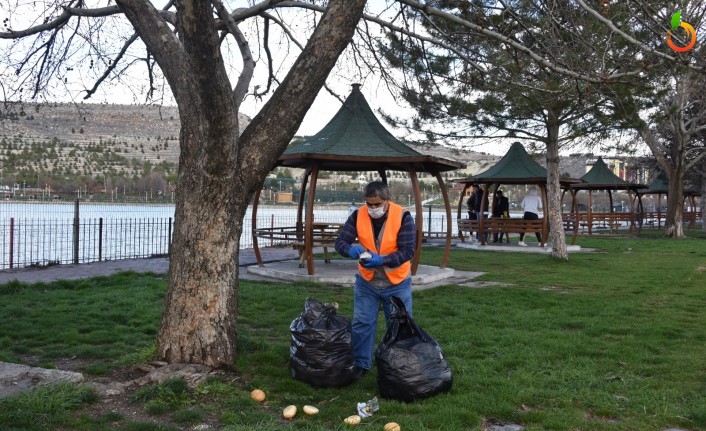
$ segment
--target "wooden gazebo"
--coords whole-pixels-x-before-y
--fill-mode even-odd
[[[409,173],[415,199],[415,219],[417,234],[417,241],[411,272],[416,273],[421,252],[423,217],[417,172],[425,172],[434,175],[438,183],[445,203],[447,220],[446,250],[440,267],[445,268],[450,250],[452,232],[451,227],[451,211],[447,191],[440,173],[463,168],[463,163],[422,154],[407,146],[393,136],[377,119],[361,92],[359,84],[354,84],[351,92],[341,108],[326,126],[313,136],[289,147],[273,167],[305,168],[299,199],[296,226],[289,228],[257,229],[257,206],[259,199],[259,191],[255,198],[252,215],[252,228],[254,249],[259,266],[263,265],[258,246],[258,237],[267,238],[277,237],[298,246],[306,261],[307,273],[312,276],[315,272],[313,250],[315,246],[332,246],[338,230],[329,224],[314,220],[314,207],[317,179],[320,171],[377,171],[383,182],[387,183],[386,171],[401,171]],[[308,200],[304,202],[308,187]]]
[[[549,233],[546,184],[547,180],[547,171],[529,156],[521,143],[515,142],[497,164],[482,173],[472,177],[453,180],[464,185],[458,204],[457,220],[460,239],[464,241],[463,232],[475,232],[492,233],[499,232],[508,233],[531,232],[541,232],[542,239],[541,246],[545,243]],[[489,195],[491,188],[493,192],[501,185],[535,185],[540,189],[544,216],[537,220],[499,219],[489,219],[471,220],[462,218],[463,200],[467,189],[473,184],[479,184],[483,190],[483,204]],[[566,187],[577,180],[561,179],[562,186]],[[485,245],[485,235],[481,235],[481,243]],[[483,207],[482,212],[488,210]]]
[[[648,221],[653,223],[658,228],[662,227],[661,221],[664,214],[662,210],[662,196],[667,197],[669,190],[669,184],[663,177],[659,176],[644,189],[638,191],[638,205],[637,212],[641,220],[640,228]],[[701,197],[700,193],[694,190],[683,190],[683,201],[688,202],[693,211],[683,211],[683,221],[689,221],[688,229],[692,229],[695,226],[696,220],[703,216],[696,205],[696,198]],[[645,211],[642,200],[642,196],[650,194],[657,195],[657,203],[655,211]]]
[[[632,231],[638,221],[636,215],[639,205],[636,205],[636,200],[640,201],[638,190],[647,188],[646,185],[626,181],[617,176],[610,170],[600,156],[589,171],[579,179],[583,181],[571,184],[568,189],[572,196],[572,212],[563,214],[564,221],[571,221],[580,225],[585,225],[590,236],[593,232],[593,224],[600,224],[610,227],[611,233],[615,227],[616,231],[623,222],[628,223],[628,234]],[[630,212],[614,212],[613,192],[620,190],[627,191],[630,208]],[[593,195],[595,191],[607,191],[609,202],[609,211],[594,211],[593,204]],[[577,204],[577,194],[581,191],[588,191],[588,197],[586,212],[579,212]],[[575,233],[572,243],[575,243],[577,230],[575,229]]]

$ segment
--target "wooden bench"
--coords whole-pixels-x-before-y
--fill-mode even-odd
[[[460,237],[463,242],[464,238],[462,232],[481,232],[483,235],[488,234],[502,233],[506,234],[513,233],[531,233],[538,232],[542,235],[544,224],[543,219],[531,220],[507,218],[490,218],[482,220],[484,230],[480,231],[480,220],[462,219],[458,219],[458,228]],[[546,238],[542,236],[543,239],[541,244],[544,245]]]
[[[684,211],[682,216],[683,220],[684,223],[688,223],[688,229],[693,229],[697,222],[698,221],[702,220],[702,212],[700,211]]]
[[[666,212],[658,212],[644,212],[636,216],[640,223],[640,227],[652,227],[661,228],[666,222]]]
[[[588,233],[592,234],[594,227],[604,227],[609,229],[611,234],[619,229],[626,224],[630,232],[636,224],[636,217],[633,213],[617,212],[592,212],[589,219],[589,213],[583,212],[579,212],[577,220],[576,213],[565,213],[561,215],[564,223],[564,227],[566,231],[573,231],[575,223],[579,223],[579,227],[584,227],[588,229]]]
[[[255,237],[270,240],[271,245],[291,245],[299,254],[299,267],[302,268],[306,266],[305,240],[303,227],[287,226],[289,227],[278,227],[260,228],[256,229],[253,235]],[[328,251],[329,247],[333,249],[335,245],[335,241],[343,226],[341,223],[333,223],[313,222],[312,241],[312,247],[323,247],[324,255],[324,261],[330,264],[330,257]]]

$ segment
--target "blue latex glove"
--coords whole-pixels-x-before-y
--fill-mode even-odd
[[[383,257],[377,254],[371,252],[372,256],[372,257],[365,260],[362,264],[363,267],[369,269],[377,268],[383,266]]]
[[[348,253],[350,258],[354,259],[358,259],[361,253],[365,252],[366,250],[365,248],[360,245],[355,245],[351,246]]]

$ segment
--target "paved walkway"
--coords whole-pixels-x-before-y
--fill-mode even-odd
[[[88,278],[100,276],[108,276],[114,273],[123,271],[150,272],[161,274],[168,272],[169,263],[167,258],[153,258],[149,259],[128,259],[73,265],[60,265],[43,268],[26,268],[0,271],[0,285],[15,280],[25,283],[50,282],[61,279],[66,280]],[[452,250],[463,248],[470,252],[475,251],[494,251],[528,253],[551,253],[551,247],[520,247],[515,244],[489,244],[482,247],[476,243],[462,243],[454,238]],[[259,249],[264,263],[282,262],[298,258],[298,252],[290,247],[267,247]],[[241,278],[263,279],[258,275],[249,273],[245,267],[257,264],[253,249],[245,249],[240,252],[239,258],[240,274]],[[439,247],[443,246],[444,240],[431,240],[425,246]],[[585,252],[592,250],[573,246],[568,249],[572,252],[578,251]],[[314,253],[320,253],[324,251],[320,248],[315,248]]]
[[[15,280],[26,283],[49,282],[62,279],[66,280],[88,278],[100,276],[107,276],[117,272],[127,271],[144,272],[151,272],[164,275],[168,270],[169,264],[168,258],[151,258],[149,259],[128,259],[73,265],[60,265],[43,268],[28,268],[0,271],[0,285]],[[290,247],[269,247],[260,249],[263,261],[267,263],[294,259],[298,259],[298,252]],[[257,264],[254,249],[245,249],[240,251],[239,260],[239,266],[244,267]],[[248,273],[243,268],[241,274]]]

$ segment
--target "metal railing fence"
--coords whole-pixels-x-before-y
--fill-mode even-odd
[[[97,206],[93,203],[65,203],[58,206],[54,203],[49,203],[45,206],[36,204],[28,210],[26,206],[14,206],[0,201],[0,270],[35,266],[40,267],[62,264],[88,263],[97,261],[165,256],[169,255],[173,229],[174,206],[165,205],[129,208],[124,205],[107,205]],[[291,206],[259,207],[257,221],[258,228],[296,226],[296,208]],[[425,207],[423,225],[425,236],[433,237],[445,235],[446,221],[441,208]],[[342,223],[348,218],[347,208],[321,206],[314,210],[314,220]],[[251,214],[249,209],[245,218],[240,244],[241,249],[252,248]],[[262,247],[283,245],[273,241],[260,239],[258,245]],[[457,231],[455,216],[452,222],[454,236]]]

